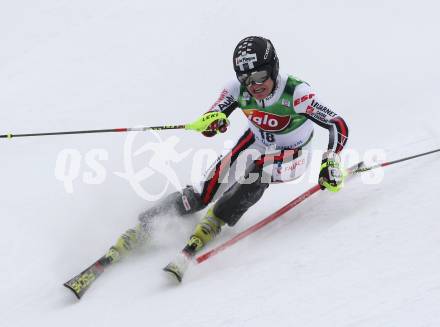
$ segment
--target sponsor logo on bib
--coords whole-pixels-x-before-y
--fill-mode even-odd
[[[250,109],[248,110],[243,110],[248,119],[256,126],[261,129],[265,131],[272,132],[280,131],[288,127],[291,121],[291,116],[287,115],[283,116],[261,111],[254,109]]]

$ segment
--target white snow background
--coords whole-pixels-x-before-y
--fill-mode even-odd
[[[339,194],[320,193],[259,232],[199,266],[191,267],[181,285],[171,285],[163,277],[162,267],[180,250],[201,214],[184,219],[164,218],[151,245],[105,273],[79,302],[61,284],[99,258],[124,230],[134,225],[138,214],[151,205],[135,193],[127,181],[113,174],[124,171],[123,151],[126,134],[98,134],[0,140],[0,326],[8,326],[293,326],[440,326],[440,271],[439,172],[440,154],[386,168],[384,182],[368,186],[354,179]],[[278,52],[282,72],[301,77],[313,86],[322,99],[345,118],[350,128],[349,148],[363,153],[372,148],[385,149],[390,160],[440,146],[440,81],[439,4],[435,1],[226,1],[18,0],[0,2],[0,134],[188,123],[211,107],[224,83],[234,78],[231,56],[237,41],[250,34],[271,38]],[[312,185],[307,179],[296,185],[274,185],[233,229],[226,228],[217,244],[268,215]],[[212,148],[221,152],[224,141],[236,139],[245,127],[245,119],[237,112],[231,116],[232,125],[228,133],[211,140],[187,131],[161,132],[161,138],[179,137],[178,151]],[[80,177],[73,182],[74,192],[69,194],[54,173],[59,152],[74,148],[82,154]],[[81,177],[90,170],[83,159],[92,149],[105,149],[109,159],[103,162],[107,175],[104,182],[94,186],[83,182]],[[184,183],[190,182],[191,159],[174,166]],[[322,150],[326,145],[327,132],[317,127],[314,147]],[[145,187],[151,191],[161,190],[160,179],[154,175]],[[147,132],[136,137],[143,145],[153,137]],[[317,175],[318,166],[314,163],[311,174]]]

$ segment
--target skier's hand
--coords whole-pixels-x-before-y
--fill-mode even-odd
[[[207,137],[211,137],[217,134],[218,133],[222,133],[226,132],[228,127],[229,123],[227,119],[218,119],[209,125],[208,129],[202,132],[203,135]]]
[[[338,154],[330,150],[324,153],[320,172],[319,177],[319,183],[322,190],[326,189],[332,192],[338,192],[343,186],[343,182],[345,178],[345,174],[340,166],[340,158]]]

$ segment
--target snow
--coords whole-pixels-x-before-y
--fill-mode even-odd
[[[127,325],[196,326],[365,326],[440,326],[440,245],[438,212],[439,154],[387,168],[381,184],[365,185],[361,179],[351,180],[339,194],[319,193],[280,219],[203,264],[191,267],[180,286],[169,284],[160,269],[175,255],[202,214],[187,218],[163,217],[157,224],[152,244],[106,272],[79,302],[61,285],[102,255],[122,232],[136,224],[137,215],[152,204],[138,196],[128,182],[114,173],[124,171],[124,146],[128,137],[122,133],[0,140],[0,163],[2,235],[0,239],[0,326],[116,326]],[[230,58],[235,44],[246,35],[262,35],[271,39],[277,48],[282,70],[308,80],[324,100],[347,120],[351,132],[348,150],[364,155],[369,149],[384,149],[389,160],[437,148],[440,143],[439,122],[440,45],[437,41],[439,5],[433,1],[306,1],[268,3],[260,0],[233,2],[124,1],[118,0],[37,1],[22,0],[0,4],[0,134],[172,124],[193,120],[211,106],[223,84],[234,77]],[[200,149],[222,150],[226,141],[235,140],[245,128],[244,118],[234,112],[229,133],[212,139],[184,131],[160,132],[162,140],[177,136],[179,153],[192,150],[187,160],[173,164],[183,184],[190,182],[194,155]],[[313,163],[310,177],[295,185],[274,185],[233,229],[225,229],[216,245],[268,215],[311,186],[316,179],[317,162]],[[78,177],[72,183],[74,193],[67,193],[63,184],[54,176],[60,152],[68,148],[80,154]],[[88,154],[103,153],[104,181],[97,184]],[[165,183],[159,174],[149,177],[143,185],[150,192],[161,192]],[[327,132],[316,128],[315,149],[325,148]],[[136,149],[156,136],[148,133],[135,136]],[[138,167],[145,167],[149,153],[136,157]]]

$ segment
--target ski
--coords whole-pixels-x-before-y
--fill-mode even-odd
[[[97,261],[89,267],[65,283],[63,285],[74,293],[78,300],[82,299],[81,298],[90,287],[101,275],[104,271],[107,266],[111,264],[111,262],[105,256]]]
[[[162,270],[169,274],[169,276],[173,279],[180,283],[182,282],[183,274],[183,272],[174,264],[170,263]]]
[[[182,282],[183,276],[193,258],[193,255],[189,254],[188,252],[182,251],[175,257],[176,258],[172,261],[165,267],[163,269],[171,278],[172,279],[176,280],[180,283]]]

